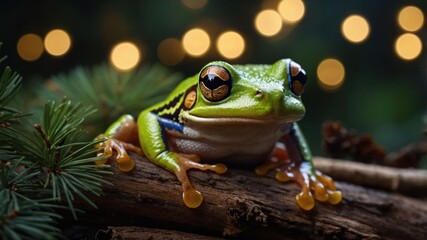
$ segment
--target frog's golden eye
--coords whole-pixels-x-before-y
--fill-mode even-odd
[[[205,99],[214,102],[220,101],[226,98],[230,95],[232,83],[232,78],[230,72],[222,66],[214,65],[210,65],[212,66],[208,66],[201,71],[199,78],[199,87],[201,92]]]
[[[305,72],[301,67],[300,65],[292,61],[291,61],[289,65],[289,71],[290,79],[289,84],[291,91],[295,94],[299,96],[303,93],[305,85],[307,81],[307,77]]]

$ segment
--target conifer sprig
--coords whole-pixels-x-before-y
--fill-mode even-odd
[[[42,91],[40,95],[47,99],[53,99],[58,100],[65,96],[72,101],[77,101],[86,106],[92,106],[98,110],[87,119],[85,123],[97,129],[96,132],[101,132],[107,128],[110,124],[124,114],[138,115],[140,111],[156,103],[165,98],[179,81],[182,80],[181,74],[172,73],[167,69],[160,65],[145,65],[135,70],[126,73],[120,72],[108,65],[100,65],[91,68],[79,67],[69,73],[53,76],[46,86]]]
[[[9,126],[19,118],[29,114],[20,113],[18,110],[8,107],[7,105],[16,95],[21,86],[22,78],[19,74],[15,72],[9,67],[5,67],[4,71],[0,74],[0,127],[5,127]],[[5,57],[0,58],[0,64],[7,58]],[[0,43],[0,49],[2,44]]]
[[[96,156],[96,145],[102,140],[80,141],[80,135],[85,132],[78,127],[85,118],[92,113],[93,109],[89,107],[84,107],[80,104],[72,105],[69,100],[64,99],[61,103],[49,102],[45,105],[42,124],[35,123],[33,130],[27,130],[11,128],[2,133],[8,137],[12,150],[18,152],[33,164],[36,164],[40,172],[39,176],[39,181],[42,187],[46,189],[50,189],[52,199],[60,201],[64,198],[73,214],[76,218],[76,211],[73,205],[76,196],[78,196],[94,207],[96,207],[87,195],[89,193],[100,197],[102,190],[101,185],[107,182],[102,179],[102,175],[110,172],[104,170],[106,166],[94,165],[93,162],[101,158]]]
[[[107,183],[101,176],[109,173],[104,165],[95,165],[94,162],[102,157],[96,157],[96,146],[101,140],[82,141],[82,136],[85,132],[80,126],[84,119],[95,111],[92,107],[85,107],[81,104],[72,104],[69,100],[65,99],[58,103],[50,100],[45,106],[40,121],[28,124],[29,120],[18,120],[29,114],[21,112],[8,106],[10,102],[16,94],[21,84],[21,77],[7,67],[0,76],[0,239],[57,239],[61,233],[55,222],[62,217],[54,212],[65,201],[75,218],[78,210],[74,208],[73,201],[78,197],[96,207],[90,199],[90,195],[100,196],[102,192],[102,184]]]
[[[46,196],[49,191],[37,190],[40,188],[38,184],[34,183],[40,172],[31,167],[25,168],[20,159],[14,162],[8,162],[2,161],[0,165],[2,169],[0,172],[1,177],[0,200],[0,236],[3,239],[55,239],[58,235],[60,231],[55,226],[56,220],[62,217],[52,211],[57,206],[50,203],[52,199],[41,197]]]

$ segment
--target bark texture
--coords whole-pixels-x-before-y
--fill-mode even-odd
[[[295,195],[299,193],[299,186],[293,183],[280,183],[274,180],[273,176],[261,177],[254,174],[252,170],[229,169],[226,174],[220,175],[210,172],[190,171],[190,179],[196,188],[204,194],[204,203],[198,209],[187,209],[181,201],[181,187],[174,175],[142,158],[133,155],[137,160],[136,169],[126,175],[113,167],[114,175],[107,178],[113,185],[104,187],[106,196],[94,199],[99,208],[96,210],[80,205],[88,213],[81,216],[80,221],[102,228],[108,226],[140,226],[131,228],[132,234],[147,231],[140,227],[171,230],[172,237],[146,237],[150,239],[178,239],[185,234],[192,234],[220,238],[225,237],[249,239],[393,239],[427,239],[427,206],[425,202],[393,193],[380,191],[337,181],[337,188],[343,192],[343,201],[335,206],[318,202],[312,211],[303,211],[295,204]],[[110,227],[110,231],[121,232],[122,237],[129,228]],[[130,237],[120,239],[138,239]],[[141,235],[140,239],[146,239]]]
[[[222,238],[213,237],[202,235],[190,233],[181,232],[172,230],[154,229],[141,227],[124,226],[126,227],[109,227],[105,230],[101,230],[97,232],[96,239],[99,240],[130,240],[153,239],[159,240],[161,239],[168,240],[172,239],[177,240],[198,240],[202,239],[207,240],[221,240]]]
[[[351,161],[327,159],[327,158],[316,157],[314,161],[316,168],[327,175],[332,176],[336,180],[350,182],[354,184],[377,188],[390,191],[403,193],[414,196],[427,196],[427,170],[394,168],[390,167],[355,162]]]

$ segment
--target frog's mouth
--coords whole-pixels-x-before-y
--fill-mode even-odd
[[[280,124],[288,122],[293,122],[299,120],[300,118],[296,119],[274,118],[276,117],[262,118],[239,117],[203,117],[190,114],[187,112],[183,114],[183,117],[184,121],[195,122],[193,123],[210,125],[231,124],[236,124],[234,125],[243,124]]]

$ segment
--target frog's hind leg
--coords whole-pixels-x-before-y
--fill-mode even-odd
[[[203,195],[197,190],[193,186],[188,178],[187,171],[191,169],[196,169],[205,171],[208,170],[213,171],[219,174],[225,173],[227,171],[227,167],[223,164],[216,164],[212,165],[206,164],[200,164],[200,159],[197,155],[193,154],[187,154],[165,151],[158,156],[158,164],[163,165],[167,169],[173,171],[180,182],[182,187],[183,192],[182,197],[183,201],[187,207],[192,208],[196,208],[200,206],[203,201]]]

